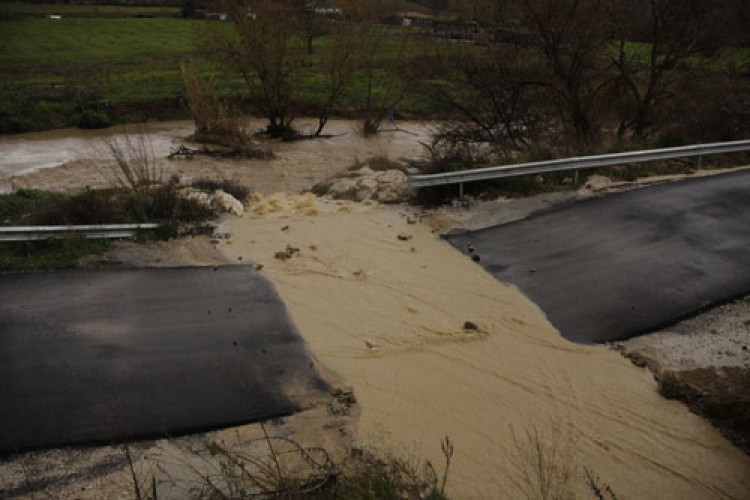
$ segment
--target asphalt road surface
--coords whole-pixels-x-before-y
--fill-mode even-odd
[[[447,238],[456,248],[468,253],[467,247],[470,243],[481,257],[480,264],[500,280],[517,286],[540,307],[565,338],[582,343],[601,342],[631,337],[658,329],[713,305],[750,293],[750,172],[745,171],[689,180],[641,189],[588,200],[533,215],[527,219],[482,230],[451,235]]]
[[[313,395],[327,388],[318,376],[307,350],[271,283],[247,266],[217,268],[189,268],[0,274],[0,453],[73,444],[110,443],[137,438],[170,436],[280,416],[300,409],[287,395],[289,390]]]

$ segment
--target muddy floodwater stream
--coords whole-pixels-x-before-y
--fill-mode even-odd
[[[290,142],[268,141],[263,145],[271,148],[275,156],[272,160],[240,160],[199,157],[184,159],[165,160],[170,150],[182,144],[200,146],[188,143],[187,138],[193,131],[193,123],[189,121],[158,122],[92,131],[68,129],[0,137],[0,192],[8,192],[13,186],[60,190],[75,189],[85,186],[102,187],[111,182],[111,170],[114,166],[104,141],[109,138],[122,142],[127,133],[132,140],[140,133],[144,136],[146,145],[166,177],[177,174],[182,177],[225,177],[248,183],[256,192],[269,193],[278,191],[298,192],[358,161],[375,156],[384,156],[394,160],[419,157],[423,152],[422,143],[428,141],[431,125],[424,122],[398,122],[398,130],[388,124],[384,128],[384,132],[375,137],[363,138],[357,129],[358,123],[351,120],[332,120],[324,131],[328,138]],[[302,133],[312,129],[314,122],[300,119],[298,126]],[[254,119],[250,124],[250,129],[261,130],[263,123]]]

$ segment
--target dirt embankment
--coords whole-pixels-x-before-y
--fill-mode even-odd
[[[684,402],[693,412],[706,418],[720,430],[725,437],[750,455],[750,297],[746,297],[703,313],[693,318],[680,322],[665,330],[614,344],[615,348],[619,350],[636,365],[647,367],[654,375],[659,384],[659,391],[663,396]]]

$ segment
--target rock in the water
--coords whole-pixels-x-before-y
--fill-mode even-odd
[[[193,200],[204,207],[208,208],[212,208],[213,201],[210,195],[202,191],[197,190],[193,189],[189,189],[186,191],[184,191],[184,197],[189,200]]]
[[[274,258],[280,260],[284,261],[290,259],[292,256],[289,252],[285,251],[279,251],[274,254]]]
[[[360,188],[363,188],[375,191],[379,186],[379,182],[374,178],[363,178],[363,179],[359,181],[359,184]]]
[[[400,170],[396,169],[381,171],[376,171],[366,165],[364,167],[339,174],[334,178],[319,183],[313,188],[313,192],[318,195],[329,195],[336,199],[347,199],[360,202],[372,200],[384,203],[395,203],[403,201],[409,197],[411,192],[408,186],[408,176]]]
[[[217,190],[214,195],[214,197],[219,206],[225,211],[233,214],[240,217],[244,214],[244,208],[241,202],[231,195],[222,190]]]

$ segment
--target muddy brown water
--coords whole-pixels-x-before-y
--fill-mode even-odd
[[[419,158],[423,153],[423,142],[428,141],[432,124],[425,122],[399,122],[397,131],[388,126],[376,137],[364,138],[358,132],[358,122],[351,120],[332,120],[325,130],[326,138],[292,142],[270,141],[266,143],[277,157],[272,160],[220,159],[200,157],[189,159],[165,160],[171,149],[183,144],[190,144],[186,139],[193,131],[193,124],[189,121],[157,122],[91,131],[76,129],[65,129],[0,137],[0,192],[10,191],[12,186],[56,190],[75,190],[85,186],[104,187],[111,183],[114,165],[103,141],[109,137],[122,141],[126,134],[142,133],[164,176],[178,175],[184,178],[206,177],[235,179],[249,185],[256,191],[266,194],[279,191],[299,192],[359,161],[375,156],[385,156],[393,160]],[[313,129],[314,120],[298,120],[298,127],[303,133]],[[263,124],[261,120],[250,120],[250,130],[260,130]]]

